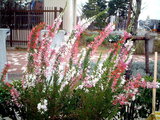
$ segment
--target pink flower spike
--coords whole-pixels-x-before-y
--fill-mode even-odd
[[[16,90],[13,86],[11,90],[10,89],[10,94],[11,94],[13,102],[19,107],[20,105],[18,102],[19,97],[20,95],[18,91],[17,92],[17,88]]]
[[[8,72],[8,68],[9,69],[11,65],[10,64],[6,64],[2,72],[2,75],[0,79],[1,81],[5,81],[7,72]]]
[[[95,53],[98,48],[103,42],[105,38],[109,36],[109,35],[114,29],[114,25],[110,23],[109,25],[108,23],[108,27],[107,25],[104,30],[101,32],[100,31],[100,35],[96,37],[95,37],[94,41],[90,44],[87,46],[90,48],[92,48],[92,55]]]
[[[132,37],[132,35],[126,31],[124,31],[124,37],[123,35],[124,40],[128,40],[127,39]]]

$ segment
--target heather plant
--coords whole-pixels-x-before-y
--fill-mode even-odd
[[[131,37],[129,33],[125,32],[118,42],[114,43],[113,47],[104,55],[100,54],[97,60],[92,61],[98,48],[114,29],[114,25],[110,24],[104,28],[104,30],[99,33],[99,35],[94,38],[94,41],[89,44],[84,48],[80,50],[78,48],[80,40],[81,35],[84,31],[96,17],[95,16],[89,19],[85,22],[81,22],[76,26],[74,30],[69,36],[65,38],[65,42],[59,47],[53,48],[51,45],[52,39],[58,31],[62,20],[61,15],[54,21],[53,26],[48,26],[44,23],[41,23],[32,29],[29,37],[28,48],[28,61],[27,68],[21,81],[15,81],[10,91],[11,102],[19,108],[16,112],[20,115],[22,119],[32,120],[35,119],[40,120],[44,119],[63,120],[91,120],[96,119],[94,120],[112,119],[116,115],[119,110],[120,106],[128,104],[130,100],[134,99],[140,86],[145,88],[148,84],[143,80],[142,82],[140,74],[128,80],[125,80],[125,73],[132,58],[133,49],[132,46],[132,41],[126,41],[127,37]],[[47,28],[48,32],[42,35],[40,31]]]
[[[154,73],[154,63],[152,60],[150,63],[149,61],[150,74],[146,74],[145,67],[145,62],[132,62],[131,66],[130,70],[131,68],[131,72],[134,77],[137,73],[140,73],[142,77],[148,76],[152,76],[153,79]],[[160,61],[158,61],[157,67],[158,65],[157,70],[157,79],[160,80]]]

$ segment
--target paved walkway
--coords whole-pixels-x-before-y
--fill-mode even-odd
[[[22,75],[24,70],[25,70],[27,63],[27,52],[23,50],[24,51],[14,50],[8,50],[7,53],[7,59],[9,64],[11,64],[11,66],[9,70],[9,78],[14,78],[12,77],[16,78],[20,78]],[[146,58],[142,55],[134,55],[133,57],[133,61],[144,61],[145,59]],[[152,55],[150,55],[150,61],[153,61],[154,60],[154,56]],[[160,54],[159,56],[159,61],[160,59]],[[96,59],[98,56],[95,56]]]
[[[23,75],[23,71],[25,70],[27,63],[27,53],[28,52],[24,51],[8,50],[7,52],[7,56],[8,64],[9,64],[11,65],[8,71],[8,79],[11,80],[14,78],[15,79],[20,79],[22,76]]]

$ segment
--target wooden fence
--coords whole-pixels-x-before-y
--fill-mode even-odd
[[[52,25],[53,21],[63,10],[62,8],[52,7],[47,7],[43,10],[8,10],[0,10],[0,27],[6,28],[6,27],[10,28],[10,35],[7,39],[7,46],[14,47],[24,47],[27,45],[28,37],[28,36],[30,32],[33,27],[41,22],[44,22],[48,24],[48,25]],[[63,28],[63,24],[62,23],[61,28]]]

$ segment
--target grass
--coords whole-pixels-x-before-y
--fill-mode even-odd
[[[110,49],[113,44],[109,43],[107,44],[109,45],[102,45],[98,47],[96,54],[102,53],[103,54],[107,53],[109,49]],[[81,49],[86,47],[86,45],[80,45],[79,50],[81,50]]]

